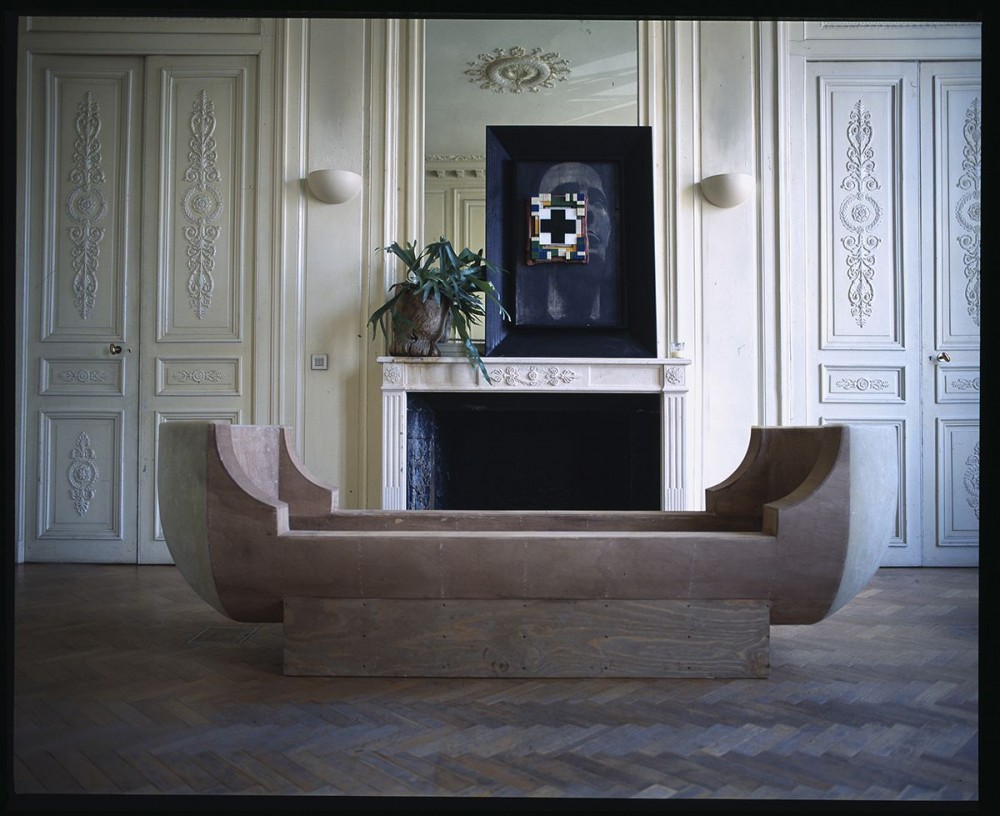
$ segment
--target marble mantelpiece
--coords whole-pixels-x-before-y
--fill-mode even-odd
[[[615,394],[656,393],[661,395],[662,447],[662,510],[687,510],[685,404],[687,391],[686,368],[692,361],[681,358],[655,359],[631,358],[614,359],[578,358],[483,358],[490,381],[470,365],[464,356],[443,356],[434,358],[404,357],[381,357],[383,406],[382,443],[382,508],[389,510],[406,509],[407,483],[407,394],[414,393],[480,392],[485,393],[572,393]]]

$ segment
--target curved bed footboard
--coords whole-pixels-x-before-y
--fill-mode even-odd
[[[357,602],[369,610],[407,603],[406,620],[421,610],[489,608],[494,619],[508,603],[566,614],[567,604],[633,605],[658,605],[656,614],[665,620],[697,604],[708,604],[710,620],[745,614],[766,624],[816,622],[840,608],[869,581],[882,559],[893,527],[898,474],[895,437],[891,428],[839,425],[810,428],[754,428],[743,462],[729,479],[706,492],[706,512],[525,514],[517,511],[476,512],[462,511],[337,511],[337,492],[310,477],[293,451],[288,429],[174,421],[161,426],[159,469],[161,519],[170,551],[187,582],[215,609],[240,621],[287,621],[290,608],[297,614],[322,598],[327,612]],[[743,663],[748,676],[760,676],[763,635]],[[314,524],[310,529],[289,529],[290,513]]]

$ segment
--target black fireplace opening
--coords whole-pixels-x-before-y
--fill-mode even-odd
[[[661,400],[658,394],[550,394],[410,393],[407,408],[407,509],[430,510],[661,510]]]

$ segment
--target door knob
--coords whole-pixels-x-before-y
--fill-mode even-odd
[[[122,346],[113,342],[109,344],[109,350],[112,355],[120,355],[122,352]]]
[[[951,361],[950,355],[946,352],[939,352],[935,358],[937,362],[947,363]]]

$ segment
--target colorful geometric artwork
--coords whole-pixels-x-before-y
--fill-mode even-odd
[[[554,262],[567,262],[584,263],[588,260],[587,218],[587,198],[584,192],[558,194],[540,193],[530,198],[529,207],[529,248],[527,264]]]

